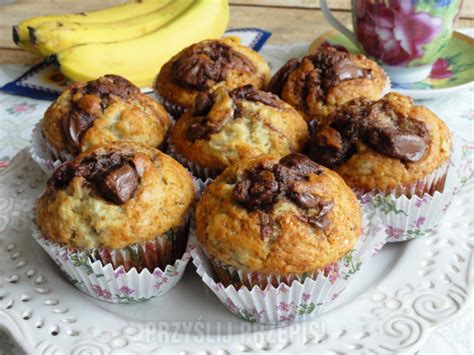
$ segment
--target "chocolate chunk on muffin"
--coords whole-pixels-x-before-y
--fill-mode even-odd
[[[188,110],[177,122],[171,133],[170,145],[177,155],[187,165],[198,175],[203,169],[212,170],[212,176],[198,176],[202,178],[213,177],[227,167],[240,160],[264,154],[273,154],[280,157],[293,152],[298,152],[302,150],[308,136],[307,124],[295,109],[272,94],[258,90],[250,85],[231,89],[221,86],[211,91],[201,93],[197,96],[192,110]]]
[[[122,140],[128,140],[144,144],[151,147],[157,147],[163,142],[172,122],[164,108],[154,100],[141,93],[139,88],[120,76],[114,75],[106,75],[93,81],[74,84],[63,92],[47,110],[43,118],[42,130],[46,141],[51,147],[57,158],[64,160],[67,155],[75,156],[88,149],[96,146]]]
[[[266,85],[270,76],[269,66],[261,55],[249,48],[240,44],[238,39],[234,37],[229,37],[217,40],[205,40],[184,49],[163,66],[157,78],[155,85],[155,91],[162,99],[169,112],[177,118],[183,114],[185,110],[192,107],[196,96],[200,93],[212,89],[219,84],[231,88],[239,87],[247,84],[251,84],[258,89]]]
[[[122,250],[130,248],[138,250],[141,262],[134,265],[139,269],[146,267],[152,270],[157,266],[163,267],[172,263],[183,255],[187,239],[187,224],[189,213],[195,199],[195,188],[190,174],[176,161],[158,150],[129,142],[118,142],[87,151],[60,166],[48,181],[47,188],[37,202],[36,221],[42,233],[50,241],[69,248],[85,251],[98,250],[100,255],[105,251]],[[121,262],[117,258],[114,262],[115,267]],[[131,266],[127,262],[126,269]]]
[[[398,195],[404,192],[406,187],[415,185],[441,167],[446,166],[451,152],[451,136],[449,130],[442,120],[424,106],[415,106],[411,98],[391,92],[378,101],[361,98],[355,99],[338,108],[328,119],[328,124],[319,126],[312,136],[309,144],[310,156],[313,160],[337,171],[351,187],[364,191],[377,190],[383,192],[396,190]],[[427,186],[421,182],[414,193],[421,195],[425,192],[443,191],[445,179],[442,175],[437,183]]]
[[[356,55],[340,51],[330,47],[319,49],[316,53],[307,55],[301,59],[294,58],[287,62],[272,78],[268,86],[269,91],[279,96],[285,101],[296,108],[308,122],[315,120],[319,123],[324,123],[327,116],[339,106],[355,98],[364,97],[374,100],[380,98],[387,84],[387,78],[382,69],[374,62],[361,55]]]
[[[196,214],[197,236],[199,242],[209,256],[219,278],[225,285],[232,283],[239,287],[235,280],[227,279],[226,267],[231,267],[247,272],[255,272],[279,276],[311,274],[340,259],[350,251],[361,234],[361,209],[353,192],[336,173],[312,161],[304,155],[293,153],[282,158],[272,155],[263,155],[255,158],[243,160],[227,169],[209,185],[198,204]]]

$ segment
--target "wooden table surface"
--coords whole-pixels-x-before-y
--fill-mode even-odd
[[[247,27],[257,27],[273,32],[268,43],[275,44],[298,42],[310,42],[326,31],[330,30],[331,26],[325,20],[319,8],[319,0],[230,0],[231,5],[230,28]],[[9,0],[0,0],[0,4],[5,2],[9,3],[0,5],[0,63],[19,63],[32,64],[39,59],[15,47],[11,37],[11,27],[26,18],[48,14],[79,12],[106,7],[114,4],[126,2],[126,0],[21,0],[14,1]],[[328,0],[329,6],[333,9],[333,13],[340,21],[349,26],[351,25],[350,0]],[[457,28],[465,28],[474,27],[474,0],[468,0],[464,2],[460,18],[457,24]]]

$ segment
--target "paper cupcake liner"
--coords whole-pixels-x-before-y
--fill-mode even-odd
[[[168,149],[167,153],[178,161],[190,171],[194,176],[203,181],[205,181],[208,179],[215,179],[221,172],[220,170],[211,168],[203,167],[196,164],[181,154],[177,152],[173,145],[168,144]]]
[[[169,101],[161,96],[155,91],[155,95],[157,99],[158,102],[163,105],[169,114],[176,120],[180,118],[184,113],[186,111],[186,107],[184,107],[180,105],[174,104]]]
[[[190,258],[190,248],[187,244],[187,236],[190,214],[188,214],[180,226],[157,237],[152,241],[132,245],[125,248],[112,250],[104,249],[95,249],[88,251],[71,250],[52,241],[42,234],[35,222],[32,223],[32,229],[33,237],[56,263],[72,283],[83,292],[95,298],[112,303],[133,303],[142,302],[163,294],[167,292],[177,284],[183,275],[187,264]],[[177,238],[177,233],[182,233]]]
[[[29,153],[31,157],[42,170],[49,176],[61,165],[64,161],[73,159],[72,155],[65,153],[61,153],[49,144],[46,141],[41,129],[42,123],[41,119],[35,126],[32,132],[31,145],[29,149]]]
[[[311,319],[324,312],[327,308],[343,291],[365,263],[381,249],[385,243],[385,235],[380,227],[380,219],[364,210],[363,219],[363,233],[357,242],[353,250],[337,263],[332,264],[317,272],[284,277],[246,272],[223,265],[210,262],[201,248],[197,246],[190,251],[198,273],[204,282],[230,311],[245,320],[252,322],[274,324]],[[190,235],[191,243],[195,243],[195,229],[191,227]],[[214,271],[212,265],[218,265],[217,269],[223,273],[217,275]],[[250,285],[247,287],[235,287],[234,284]],[[217,278],[221,277],[224,283]]]
[[[454,196],[459,193],[466,180],[472,176],[471,158],[469,154],[471,144],[456,137],[453,141],[453,151],[451,159],[437,169],[431,174],[409,186],[401,186],[385,192],[375,191],[370,192],[364,191],[356,191],[361,203],[371,208],[384,224],[388,242],[398,242],[410,240],[432,234],[438,227],[449,207]]]

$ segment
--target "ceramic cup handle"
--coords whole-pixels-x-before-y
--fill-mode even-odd
[[[333,16],[327,4],[326,0],[320,0],[320,4],[322,12],[325,18],[330,24],[332,26],[340,32],[352,42],[357,46],[358,42],[356,37],[352,31],[351,31],[338,20]]]

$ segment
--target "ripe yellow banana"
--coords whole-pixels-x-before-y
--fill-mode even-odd
[[[19,47],[35,55],[41,55],[41,52],[30,43],[29,27],[33,28],[45,22],[52,21],[65,21],[83,23],[102,23],[122,20],[142,15],[159,9],[174,0],[132,0],[132,2],[100,10],[85,13],[47,16],[36,17],[28,19],[13,27],[13,40]]]
[[[157,29],[171,21],[191,5],[193,0],[175,0],[165,6],[158,9],[147,14],[120,21],[102,23],[50,22],[43,23],[36,28],[30,31],[30,39],[32,43],[45,56],[56,53],[60,51],[80,44],[93,43],[102,43],[117,42],[143,36]]]
[[[227,0],[194,0],[192,5],[174,20],[157,30],[142,37],[114,43],[87,44],[73,47],[57,53],[57,59],[62,72],[69,78],[75,81],[89,81],[106,74],[119,74],[141,87],[150,86],[161,67],[165,63],[174,55],[187,46],[204,39],[217,38],[222,35],[228,23],[229,11]]]

